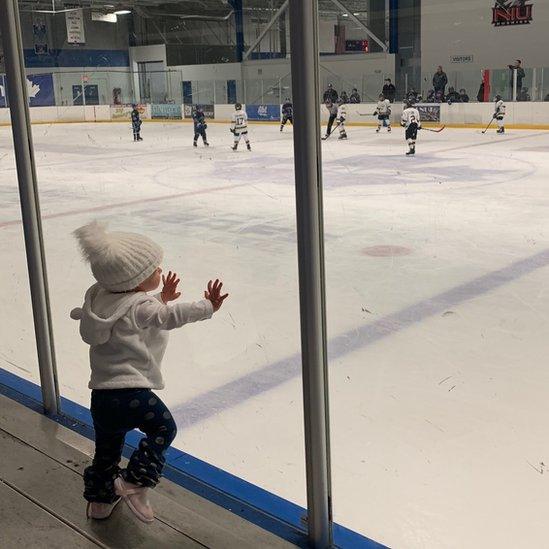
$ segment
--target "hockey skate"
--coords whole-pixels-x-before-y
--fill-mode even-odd
[[[143,138],[142,137],[138,135],[137,140],[138,141],[143,141]]]
[[[347,139],[347,135],[346,133],[342,133],[338,138],[340,140]]]
[[[376,133],[379,133],[380,131],[380,127],[378,126],[377,130],[376,128]]]
[[[411,148],[407,153],[406,151],[406,156],[410,156],[415,155],[415,148]]]
[[[250,151],[251,151],[251,147],[250,143],[247,143],[247,150]]]
[[[206,141],[204,141],[204,146],[209,147],[209,143]]]
[[[391,132],[391,128],[390,125],[387,129],[388,132]]]
[[[232,150],[235,151],[237,150],[238,146],[237,142],[236,144],[235,142],[234,146],[231,147]]]
[[[193,141],[193,147],[197,147],[197,141]]]
[[[498,134],[502,134],[506,132],[505,131],[504,127],[500,127],[502,128],[498,128],[497,132]]]

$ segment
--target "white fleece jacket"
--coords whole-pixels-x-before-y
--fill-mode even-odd
[[[140,388],[163,389],[164,383],[161,372],[161,363],[168,341],[168,331],[188,323],[212,318],[213,306],[209,300],[204,300],[194,303],[182,303],[169,306],[162,302],[159,294],[153,297],[143,292],[129,293],[111,293],[95,283],[86,293],[83,307],[71,310],[71,318],[80,321],[80,333],[84,342],[90,345],[91,378],[88,387],[92,389],[109,389]]]

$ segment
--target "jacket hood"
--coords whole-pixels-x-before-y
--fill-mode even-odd
[[[72,310],[70,314],[71,318],[80,321],[80,334],[85,343],[92,345],[99,345],[107,343],[111,337],[113,327],[116,322],[127,313],[134,304],[149,297],[142,292],[117,294],[107,291],[98,284],[94,284],[86,293],[83,306]]]

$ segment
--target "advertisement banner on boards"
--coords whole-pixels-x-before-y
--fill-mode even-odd
[[[132,104],[125,104],[123,105],[111,105],[110,109],[111,115],[112,120],[131,120],[131,113],[133,110]],[[149,118],[146,104],[138,104],[137,109],[139,112],[142,119],[146,119]]]
[[[214,117],[214,104],[200,104],[204,113],[206,118],[213,119]],[[184,118],[192,118],[192,113],[196,105],[186,104],[183,106],[184,114]]]
[[[246,105],[246,111],[249,120],[260,121],[280,121],[280,105]]]
[[[420,115],[420,120],[427,122],[440,122],[440,113],[441,111],[440,104],[423,104],[419,103],[413,106],[419,111]]]
[[[156,119],[182,119],[182,110],[181,105],[177,104],[151,104],[151,118]]]

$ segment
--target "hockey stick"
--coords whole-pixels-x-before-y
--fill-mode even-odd
[[[444,125],[439,128],[434,129],[430,128],[423,127],[420,129],[436,133],[439,133],[445,129],[445,125]]]
[[[335,131],[341,124],[339,121],[333,128],[332,128],[330,133],[320,138],[323,140],[327,140]]]
[[[487,127],[480,133],[485,134],[491,125],[492,123],[495,119],[496,118],[492,118],[489,123]]]

